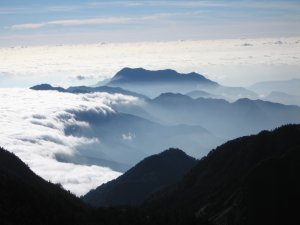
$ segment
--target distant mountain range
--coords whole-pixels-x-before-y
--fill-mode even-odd
[[[240,99],[232,103],[226,101],[221,99],[209,99],[201,98],[193,99],[187,95],[169,93],[165,93],[152,100],[148,101],[148,104],[144,107],[148,112],[165,121],[171,123],[178,123],[200,125],[206,128],[214,134],[225,139],[237,137],[241,135],[245,135],[252,134],[264,129],[270,129],[288,123],[300,123],[300,108],[296,106],[289,106],[260,100]]]
[[[195,159],[187,155],[182,151],[178,149],[169,149],[159,154],[148,157],[140,162],[121,176],[114,180],[102,185],[96,189],[89,192],[82,199],[86,202],[95,206],[113,206],[136,205],[143,203],[153,193],[167,187],[168,186],[176,183],[183,178],[183,175],[189,171],[197,162]]]
[[[300,125],[287,125],[271,131],[263,131],[256,135],[242,137],[228,142],[211,151],[207,156],[198,161],[188,156],[179,150],[171,149],[160,154],[149,157],[139,163],[121,177],[102,186],[86,195],[83,199],[96,205],[124,205],[120,207],[95,209],[87,206],[77,198],[61,188],[43,180],[32,172],[24,163],[11,153],[0,148],[0,224],[102,224],[106,225],[121,224],[147,224],[151,225],[186,224],[210,225],[243,224],[247,225],[256,224],[300,224],[297,205],[300,200],[300,138]],[[138,207],[129,207],[123,204],[139,204],[144,203]]]
[[[129,90],[138,92],[148,96],[152,98],[166,92],[172,92],[176,93],[178,92],[183,94],[189,92],[193,90],[202,90],[214,95],[218,95],[222,96],[227,99],[235,100],[242,97],[257,98],[257,95],[253,92],[241,87],[226,87],[221,85],[216,82],[210,80],[199,74],[194,72],[186,74],[180,73],[170,69],[153,71],[142,69],[144,68],[124,68],[117,73],[111,80],[107,82],[106,86],[115,86],[123,88]]]
[[[86,122],[90,125],[87,127],[83,127],[76,125],[69,125],[65,127],[65,134],[75,136],[101,139],[101,142],[97,146],[93,146],[87,149],[78,150],[75,155],[58,155],[56,156],[59,161],[90,165],[94,164],[103,166],[107,166],[118,171],[125,171],[145,157],[159,152],[164,149],[174,146],[186,149],[189,154],[194,156],[201,157],[207,153],[212,147],[223,142],[221,138],[216,137],[204,128],[200,126],[186,125],[182,124],[176,125],[165,125],[145,119],[141,117],[119,112],[105,115],[102,115],[87,111],[88,112],[75,112],[76,120]]]
[[[262,98],[264,99],[264,100],[273,102],[277,102],[283,104],[292,105],[296,105],[300,106],[300,95],[295,95],[287,94],[283,92],[276,91],[272,91],[270,94]]]
[[[62,92],[75,93],[73,94],[80,93],[89,93],[100,92],[104,92],[112,94],[120,94],[132,96],[141,98],[142,99],[149,99],[146,96],[141,94],[125,90],[121,88],[117,87],[101,86],[97,87],[79,86],[70,87],[66,89],[65,89],[61,87],[54,87],[48,84],[41,84],[32,87],[29,89],[36,90],[52,90]]]
[[[67,124],[64,130],[66,135],[93,138],[97,138],[102,141],[96,145],[86,147],[78,150],[75,155],[69,155],[55,154],[57,161],[81,164],[107,166],[115,170],[123,172],[142,159],[170,147],[177,147],[183,149],[192,156],[199,158],[205,155],[209,149],[213,148],[227,140],[243,135],[253,134],[264,129],[271,129],[289,123],[300,123],[300,108],[296,106],[291,106],[259,100],[254,100],[239,97],[246,96],[256,97],[245,89],[236,87],[225,87],[196,73],[181,74],[173,70],[165,70],[151,71],[140,68],[135,69],[124,68],[105,84],[107,86],[91,87],[81,86],[65,88],[56,87],[46,84],[38,85],[30,88],[34,90],[52,90],[77,94],[78,93],[106,92],[112,94],[120,94],[134,96],[141,100],[139,104],[109,105],[114,109],[115,113],[104,115],[89,111],[73,112],[76,120],[87,122],[89,127]],[[286,95],[273,93],[269,98],[290,98]],[[231,99],[239,98],[232,102],[227,101],[229,95]],[[159,95],[151,100],[147,95],[152,96]],[[187,94],[176,93],[174,92],[182,92]],[[173,91],[168,93],[167,89]]]
[[[254,91],[260,94],[267,95],[271,93],[272,92],[282,92],[291,95],[295,95],[300,96],[300,79],[290,79],[292,80],[273,81],[271,81],[259,82],[249,87],[249,89]]]
[[[133,84],[142,85],[146,83],[154,83],[161,84],[168,83],[166,84],[174,83],[178,83],[181,85],[187,84],[194,83],[195,86],[199,85],[218,86],[219,84],[210,80],[199,74],[192,72],[193,73],[183,74],[179,73],[174,70],[169,69],[163,70],[152,71],[141,68],[124,68],[115,74],[116,75],[109,81],[108,85],[115,86],[129,85]]]
[[[222,97],[223,96],[214,95],[204,91],[200,90],[193,90],[195,91],[191,91],[185,94],[186,95],[190,97],[195,99],[200,98],[210,98],[221,99]]]

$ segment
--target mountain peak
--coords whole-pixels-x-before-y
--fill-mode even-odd
[[[40,85],[36,85],[32,87],[30,87],[30,89],[35,90],[55,90],[61,92],[65,92],[66,90],[64,88],[60,87],[54,87],[49,84],[38,84]]]
[[[170,148],[158,154],[158,156],[181,156],[185,157],[188,156],[185,152],[180,149],[176,148]]]
[[[149,82],[154,83],[159,83],[186,82],[184,83],[194,82],[209,85],[217,85],[217,83],[210,80],[206,78],[200,74],[194,72],[185,74],[183,73],[178,73],[177,71],[170,69],[158,70],[154,71],[150,70],[147,70],[143,68],[130,68],[126,67],[117,72],[116,74],[109,83],[111,85],[137,83]]]
[[[84,196],[83,200],[90,204],[97,206],[106,206],[129,205],[139,205],[153,193],[179,181],[184,175],[188,171],[196,164],[197,160],[189,156],[181,150],[173,148],[171,148],[158,154],[147,157],[125,173],[119,177],[117,179],[102,185],[96,189],[91,191]]]

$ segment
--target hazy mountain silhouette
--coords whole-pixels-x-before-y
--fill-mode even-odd
[[[149,99],[146,96],[141,94],[130,91],[128,91],[118,87],[100,86],[96,87],[80,86],[75,86],[65,89],[61,87],[54,87],[48,84],[42,84],[31,87],[30,89],[35,90],[53,90],[61,92],[75,93],[73,94],[80,93],[87,93],[100,92],[104,92],[112,94],[120,93],[118,94],[128,95],[141,98],[142,99]]]
[[[193,90],[195,91],[191,91],[185,94],[186,95],[192,98],[196,99],[201,97],[202,98],[215,98],[220,99],[223,97],[215,95],[209,93],[205,91],[197,90]]]
[[[249,87],[252,90],[260,94],[267,95],[272,92],[274,91],[279,92],[283,92],[292,95],[300,95],[300,79],[291,79],[291,80],[271,81],[259,82]]]
[[[72,156],[68,155],[59,155],[58,160],[83,164],[96,164],[101,165],[105,161],[107,166],[119,171],[124,171],[124,165],[133,165],[142,159],[150,155],[155,154],[164,149],[174,146],[180,148],[185,149],[187,153],[195,157],[201,157],[206,154],[212,147],[224,142],[221,138],[216,137],[204,128],[200,126],[184,125],[185,124],[173,125],[165,125],[145,119],[141,117],[123,113],[109,113],[105,115],[97,113],[93,111],[81,111],[77,112],[72,112],[75,116],[76,120],[87,122],[89,126],[68,125],[65,129],[65,134],[75,136],[101,139],[100,143],[89,146],[83,146],[82,151],[78,147],[77,154]]]
[[[206,78],[202,75],[194,72],[185,74],[177,72],[171,69],[152,71],[141,68],[125,68],[116,73],[116,74],[107,84],[107,86],[114,86],[119,87],[136,92],[144,94],[150,97],[155,97],[165,92],[173,92],[186,93],[192,90],[200,90],[208,92],[215,95],[220,95],[224,98],[233,99],[237,99],[243,97],[256,98],[257,96],[255,93],[244,88],[238,87],[226,87]]]
[[[250,224],[300,224],[300,219],[298,213],[297,206],[300,200],[300,166],[299,162],[300,158],[300,125],[286,125],[271,132],[267,131],[261,132],[257,135],[242,137],[228,142],[213,150],[205,157],[200,160],[197,164],[184,178],[178,185],[156,194],[148,202],[149,209],[156,210],[161,212],[165,211],[181,209],[191,211],[201,217],[206,218],[215,224]]]
[[[296,105],[300,106],[300,96],[296,95],[293,95],[287,94],[283,92],[273,91],[268,95],[262,98],[265,100],[273,102],[277,102],[283,104],[292,105]]]
[[[142,84],[146,82],[149,83],[179,83],[182,85],[185,83],[193,83],[196,85],[204,85],[217,86],[217,83],[210,80],[199,74],[195,73],[182,74],[170,69],[154,71],[147,70],[142,68],[134,68],[136,69],[128,68],[123,68],[110,80],[109,85],[120,85],[136,83],[137,84]]]
[[[66,89],[65,89],[61,87],[54,87],[49,84],[38,84],[40,85],[36,85],[32,87],[30,87],[30,89],[35,90],[53,90],[61,92],[66,92]]]
[[[289,106],[260,100],[240,99],[232,103],[226,101],[222,99],[209,99],[203,98],[193,99],[187,95],[169,93],[165,93],[152,100],[148,101],[148,105],[144,106],[146,110],[160,119],[170,123],[178,123],[200,125],[206,128],[214,134],[223,138],[234,138],[243,135],[252,134],[264,129],[271,129],[289,123],[300,123],[300,108],[296,106]]]
[[[135,92],[125,90],[119,87],[100,86],[96,87],[78,86],[73,86],[75,87],[70,87],[66,90],[69,92],[74,93],[83,93],[100,92],[104,92],[112,94],[120,93],[118,94],[128,95],[141,98],[144,99],[149,99],[146,96]]]
[[[134,205],[139,205],[154,192],[166,187],[167,186],[175,183],[182,179],[183,175],[195,165],[197,160],[187,155],[182,151],[178,149],[169,149],[159,154],[148,157],[143,160],[136,165],[121,176],[114,180],[102,185],[86,194],[82,199],[88,203],[97,206],[111,206]]]

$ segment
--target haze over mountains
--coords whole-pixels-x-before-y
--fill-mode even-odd
[[[264,96],[262,98],[268,101],[278,102],[278,103],[294,105],[300,105],[300,79],[290,79],[292,80],[273,81],[257,82],[248,88],[258,93],[262,96]]]
[[[89,140],[90,144],[84,144],[72,147],[69,152],[57,151],[54,155],[55,160],[61,163],[90,166],[108,167],[115,171],[124,172],[143,158],[161,151],[170,147],[177,147],[183,149],[190,155],[197,158],[205,156],[209,150],[230,139],[245,135],[249,135],[265,129],[273,129],[283,124],[300,122],[300,107],[259,100],[257,94],[244,88],[226,87],[208,79],[198,73],[180,74],[173,70],[150,71],[140,68],[135,69],[125,68],[120,71],[110,80],[106,81],[105,86],[74,86],[69,88],[53,87],[47,84],[34,86],[32,94],[51,92],[53,96],[70,95],[81,98],[85,101],[102,102],[101,96],[106,95],[103,107],[99,110],[96,105],[92,107],[82,107],[78,110],[68,108],[64,109],[75,122],[63,123],[62,133],[63,137]],[[58,120],[66,121],[65,117],[58,117]],[[243,98],[250,95],[254,99]],[[113,99],[124,99],[119,101]]]
[[[151,97],[157,97],[159,94],[167,92],[176,92],[185,93],[192,90],[201,90],[208,91],[213,94],[217,94],[223,96],[223,98],[234,99],[241,97],[255,98],[256,94],[255,93],[240,87],[226,87],[219,84],[215,82],[210,80],[199,74],[195,73],[182,74],[170,69],[165,70],[151,71],[140,68],[133,69],[129,68],[124,68],[117,73],[107,84],[109,86],[115,86],[130,90],[134,90],[140,93],[142,93]]]
[[[257,0],[184,0],[123,0],[62,0],[28,1],[13,0],[0,2],[0,225],[246,225],[299,225],[300,179],[300,28],[300,0],[261,1]]]

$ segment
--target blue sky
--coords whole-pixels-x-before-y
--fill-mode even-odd
[[[265,37],[279,37],[296,36],[300,34],[300,1],[289,0],[261,1],[245,1],[223,0],[200,1],[193,0],[179,1],[153,0],[145,1],[123,0],[102,1],[56,0],[49,1],[25,0],[15,0],[5,1],[1,0],[0,5],[0,46],[55,44],[93,43],[98,42],[121,42],[177,40],[184,39],[211,39],[234,38]]]

